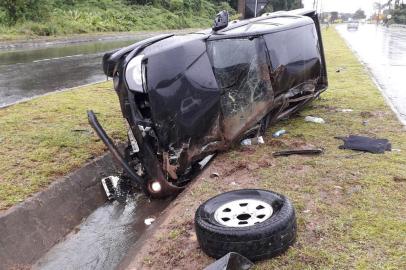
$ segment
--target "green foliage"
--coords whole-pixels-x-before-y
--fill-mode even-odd
[[[360,9],[359,9],[354,13],[353,18],[356,19],[365,19],[366,17],[364,10]]]
[[[0,9],[0,26],[5,29],[2,36],[15,35],[34,35],[45,36],[97,32],[126,31],[153,30],[175,29],[191,27],[209,27],[216,13],[220,10],[228,10],[232,16],[237,12],[226,2],[210,2],[206,0],[15,0],[3,0]],[[9,9],[21,3],[23,8],[16,12],[7,11],[5,3],[10,4]],[[36,9],[26,10],[28,1],[33,8],[36,2]],[[33,18],[34,11],[42,14]],[[11,14],[17,14],[14,19],[10,19]],[[48,3],[44,9],[40,4]]]
[[[22,20],[40,21],[47,18],[49,15],[51,10],[50,8],[53,3],[52,0],[2,0],[0,3],[0,7],[5,11],[7,22],[10,24],[15,24],[17,21]]]

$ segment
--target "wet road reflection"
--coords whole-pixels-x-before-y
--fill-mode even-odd
[[[150,201],[143,195],[137,195],[124,205],[117,202],[107,203],[94,212],[73,232],[67,236],[65,240],[55,246],[42,258],[37,262],[33,269],[51,270],[88,269],[108,270],[115,269],[126,254],[128,250],[139,238],[148,227],[144,222],[145,218],[152,216],[157,216],[163,211],[171,200],[154,200]]]
[[[31,50],[0,52],[0,107],[20,100],[47,93],[53,91],[105,80],[106,78],[101,69],[101,60],[104,52],[117,48],[126,46],[137,41],[136,39],[127,39],[114,41],[100,41],[38,49]]]
[[[388,28],[380,26],[366,24],[360,26],[358,31],[348,31],[345,25],[340,25],[336,27],[340,34],[341,34],[370,70],[377,82],[391,102],[394,107],[397,111],[402,119],[406,122],[406,89],[405,85],[406,65],[406,28]]]

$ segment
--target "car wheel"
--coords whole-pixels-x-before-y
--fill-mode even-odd
[[[245,189],[224,193],[210,199],[201,205],[197,210],[195,216],[195,226],[197,238],[201,248],[207,255],[215,258],[219,258],[230,252],[237,252],[253,261],[271,258],[286,250],[294,241],[296,237],[296,220],[294,208],[289,200],[284,196],[270,191],[254,189]]]

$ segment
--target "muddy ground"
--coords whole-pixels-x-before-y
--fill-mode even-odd
[[[199,247],[194,230],[194,214],[199,205],[214,195],[227,191],[244,188],[259,188],[272,190],[287,195],[295,205],[298,222],[298,237],[296,243],[286,252],[277,258],[256,263],[255,269],[402,269],[406,264],[406,177],[406,132],[385,102],[381,94],[369,77],[367,72],[333,29],[328,29],[324,34],[330,83],[329,90],[304,110],[287,121],[282,121],[267,131],[264,145],[247,147],[237,146],[229,152],[218,155],[206,171],[177,198],[161,218],[159,226],[152,232],[134,258],[130,257],[122,266],[131,269],[202,269],[215,260],[205,255]],[[333,137],[354,134],[390,139],[394,151],[383,154],[372,154],[338,149],[342,142]],[[298,148],[311,146],[322,147],[325,153],[318,156],[293,156],[274,158],[271,153],[282,149]],[[303,120],[306,114],[325,118],[326,124],[307,123]],[[278,139],[272,138],[271,134],[282,128],[289,132]],[[220,177],[209,177],[214,171]]]

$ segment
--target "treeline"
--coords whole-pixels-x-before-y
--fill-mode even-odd
[[[38,35],[50,35],[95,32],[152,30],[186,28],[191,27],[209,27],[218,9],[227,9],[233,16],[237,12],[229,5],[233,1],[189,0],[0,0],[0,32],[13,34]]]
[[[95,12],[104,10],[105,11],[111,10],[122,11],[124,7],[129,11],[144,6],[159,8],[178,13],[200,15],[209,15],[208,13],[214,12],[213,8],[218,7],[229,9],[232,13],[236,12],[232,9],[227,1],[193,0],[1,0],[0,5],[1,19],[0,23],[11,25],[21,22],[28,21],[39,22],[49,20],[52,16],[56,14],[60,15],[61,11],[93,11]],[[237,1],[228,1],[231,3]]]
[[[240,17],[236,11],[239,0],[0,0],[0,38],[4,39],[4,35],[39,35],[43,36],[95,32],[129,31],[175,29],[193,27],[209,27],[216,13],[220,10],[228,10],[232,19]],[[301,6],[301,0],[270,0],[267,6],[266,11],[297,8]]]

